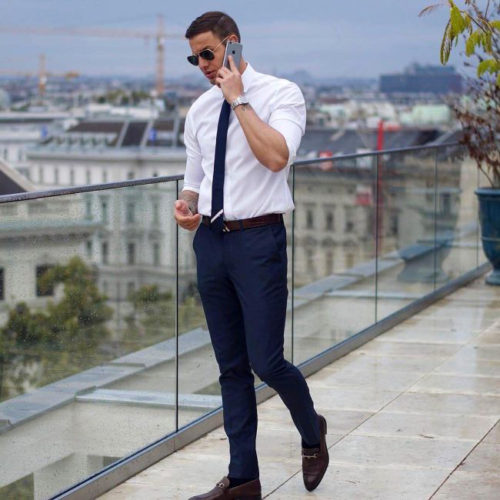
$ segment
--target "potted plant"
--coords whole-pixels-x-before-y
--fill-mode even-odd
[[[450,13],[449,20],[444,31],[440,54],[441,64],[447,64],[452,49],[462,39],[465,48],[466,66],[476,68],[476,77],[468,79],[467,94],[464,99],[454,101],[452,105],[456,116],[462,126],[463,132],[462,143],[466,146],[471,157],[488,180],[491,185],[476,189],[479,202],[479,212],[483,249],[493,268],[493,272],[487,276],[486,283],[500,286],[500,104],[500,0],[488,0],[480,2],[485,8],[479,8],[477,0],[463,0],[463,10],[452,0],[445,0],[421,10],[420,15],[426,14],[443,5],[448,5]]]

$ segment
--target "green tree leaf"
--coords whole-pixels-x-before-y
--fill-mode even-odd
[[[480,62],[477,68],[477,74],[480,78],[485,72],[488,72],[492,74],[496,72],[498,72],[498,62],[493,59],[488,59]]]
[[[448,21],[447,25],[444,32],[442,42],[441,41],[440,58],[441,62],[443,65],[448,62],[451,50],[451,46],[453,39],[451,32],[451,21]]]
[[[453,5],[450,10],[451,31],[453,39],[460,34],[467,28],[467,24],[462,15],[459,9],[454,5]]]

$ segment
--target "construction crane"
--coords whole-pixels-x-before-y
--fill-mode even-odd
[[[156,55],[156,70],[155,89],[157,97],[164,93],[164,48],[166,39],[184,39],[183,35],[179,34],[166,34],[164,26],[164,20],[162,15],[158,15],[156,32],[140,31],[125,29],[95,28],[35,27],[17,27],[0,25],[0,33],[6,33],[19,35],[24,34],[47,35],[77,36],[94,37],[123,38],[139,38],[147,41],[151,40],[155,40]]]
[[[45,54],[40,54],[39,59],[39,63],[38,74],[30,72],[13,70],[0,70],[0,75],[15,76],[30,78],[38,75],[38,93],[40,98],[44,98],[47,82],[49,77],[55,77],[64,78],[68,80],[79,77],[80,73],[72,70],[64,73],[59,73],[47,72],[46,67],[46,59]]]

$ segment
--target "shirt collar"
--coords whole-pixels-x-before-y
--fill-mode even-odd
[[[242,80],[243,86],[245,90],[252,84],[255,79],[257,73],[256,72],[250,64],[248,61],[247,64],[246,68],[242,74]]]

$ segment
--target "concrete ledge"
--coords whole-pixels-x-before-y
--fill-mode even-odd
[[[97,403],[128,404],[143,406],[165,407],[175,409],[177,400],[175,393],[167,393],[155,391],[136,391],[104,389],[99,389],[86,394],[77,396],[75,401]],[[178,400],[179,408],[187,409],[208,410],[212,410],[218,408],[222,405],[222,400],[220,396],[207,395],[201,394],[178,394]]]

